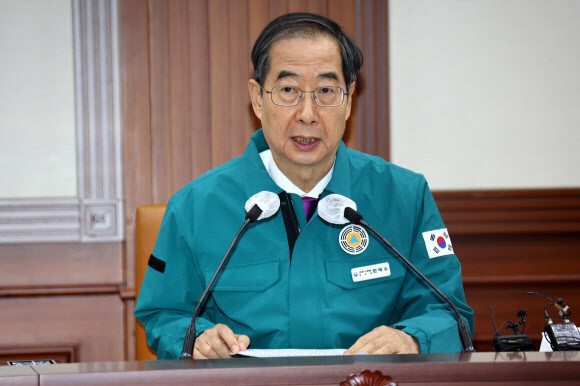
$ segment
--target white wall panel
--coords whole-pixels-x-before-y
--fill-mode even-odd
[[[42,69],[39,62],[53,60],[51,55],[66,52],[66,60],[30,80],[29,95],[39,88],[38,106],[28,106],[25,97],[9,109],[5,108],[0,116],[0,122],[11,122],[14,130],[3,130],[0,145],[0,182],[0,243],[63,242],[105,242],[123,240],[123,220],[119,73],[118,64],[118,21],[116,0],[72,0],[21,2],[0,0],[1,21],[16,24],[4,31],[17,37],[4,39],[14,52],[21,52],[21,67]],[[68,26],[47,52],[41,47],[31,44],[26,50],[21,47],[43,34],[51,35],[51,29],[58,30],[61,23]],[[4,102],[11,101],[11,94],[18,95],[21,91],[1,88]],[[14,42],[27,28],[35,31],[20,45]],[[63,86],[67,93],[47,92],[55,85]],[[68,117],[57,125],[47,124],[60,115]],[[13,83],[15,90],[22,83],[21,79]],[[23,78],[30,75],[25,71],[19,75]],[[15,60],[11,68],[19,67]]]
[[[575,187],[580,186],[580,24],[580,0],[488,0],[476,1],[454,0],[390,0],[391,146],[392,162],[425,174],[434,190]]]
[[[0,50],[2,58],[0,62],[0,182],[0,198],[33,197],[73,197],[77,196],[74,78],[72,12],[70,0],[0,0]]]

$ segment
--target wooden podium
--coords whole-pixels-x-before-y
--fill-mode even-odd
[[[399,386],[414,385],[580,385],[580,352],[557,352],[553,353],[533,352],[505,353],[439,354],[397,355],[280,358],[259,359],[255,358],[237,358],[225,360],[186,360],[127,362],[103,362],[49,365],[41,366],[0,367],[0,384],[35,385],[186,385],[338,385],[350,375],[366,369],[390,376]]]

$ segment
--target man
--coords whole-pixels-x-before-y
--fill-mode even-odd
[[[226,358],[247,348],[348,348],[345,354],[378,354],[461,351],[456,320],[448,307],[390,251],[359,227],[332,225],[322,220],[316,212],[316,200],[335,192],[356,201],[358,210],[454,302],[472,330],[473,312],[465,303],[459,263],[451,248],[450,240],[424,177],[374,157],[348,149],[341,141],[351,110],[357,72],[363,60],[359,49],[335,22],[321,16],[301,13],[284,15],[271,22],[259,36],[251,53],[256,77],[248,82],[253,109],[263,126],[252,137],[243,155],[202,175],[179,191],[169,202],[134,313],[145,325],[148,341],[160,359],[179,358],[185,334],[196,303],[243,220],[245,200],[259,191],[273,191],[281,197],[281,208],[272,218],[252,224],[244,233],[215,284],[213,293],[196,322],[198,336],[193,358]]]

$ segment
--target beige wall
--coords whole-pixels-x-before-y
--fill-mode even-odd
[[[72,13],[70,0],[0,0],[0,51],[3,55],[0,63],[0,165],[0,198],[41,197],[72,197],[77,196],[74,88]]]
[[[450,0],[391,0],[390,5],[391,149],[393,162],[425,174],[434,190],[442,190],[580,187],[580,128],[580,49],[580,2],[576,0],[547,1],[543,0],[496,0],[474,1]]]

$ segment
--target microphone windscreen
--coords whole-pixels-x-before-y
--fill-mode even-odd
[[[345,224],[350,221],[344,217],[344,208],[349,207],[356,210],[356,203],[347,197],[337,194],[331,194],[321,199],[318,205],[318,213],[321,218],[327,222],[333,224]]]
[[[245,205],[246,212],[250,211],[254,205],[258,205],[262,212],[256,220],[260,220],[271,217],[273,215],[277,212],[280,206],[280,200],[278,195],[272,192],[266,191],[262,191],[255,194],[248,199]]]

